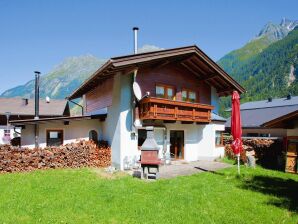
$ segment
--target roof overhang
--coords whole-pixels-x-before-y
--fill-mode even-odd
[[[16,126],[32,125],[46,123],[59,122],[79,121],[83,120],[100,119],[105,119],[107,115],[105,114],[101,114],[99,115],[92,115],[74,116],[67,116],[57,117],[47,118],[31,119],[19,120],[15,120],[9,121],[10,124]]]
[[[87,92],[96,87],[102,81],[112,76],[118,72],[122,72],[123,74],[127,74],[143,66],[160,62],[163,63],[174,61],[179,62],[179,64],[192,73],[199,76],[201,80],[216,88],[219,96],[226,96],[231,94],[235,90],[239,92],[240,94],[245,92],[245,89],[202,51],[196,46],[187,46],[189,47],[184,47],[164,50],[144,53],[130,55],[119,57],[111,58],[78,88],[69,96],[67,97],[69,100],[81,97]]]
[[[262,127],[269,128],[283,128],[287,127],[292,128],[292,126],[295,124],[292,122],[295,118],[295,120],[298,120],[298,110],[297,110],[293,112],[277,118],[267,122],[261,125]]]

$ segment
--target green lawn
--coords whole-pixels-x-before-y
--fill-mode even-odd
[[[167,180],[149,181],[143,181],[127,176],[120,176],[116,178],[103,177],[99,170],[91,169],[35,171],[30,173],[0,174],[0,223],[279,223],[298,223],[298,176],[275,171],[266,170],[261,168],[251,169],[242,167],[242,176],[238,178],[235,174],[237,168],[230,168],[214,173],[204,173]]]

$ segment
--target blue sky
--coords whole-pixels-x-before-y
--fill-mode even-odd
[[[132,52],[132,26],[140,26],[139,45],[150,44],[165,48],[169,48],[196,44],[212,58],[217,60],[233,49],[239,48],[256,35],[267,22],[279,23],[282,17],[297,19],[298,0],[257,0],[245,1],[203,0],[159,1],[155,0],[145,1],[115,0],[111,1],[71,0],[28,0],[24,1],[6,0],[0,0],[0,74],[1,80],[0,93],[7,89],[25,83],[34,77],[33,70],[39,70],[45,74],[67,57],[91,54],[101,58],[108,58],[112,56],[124,55]]]

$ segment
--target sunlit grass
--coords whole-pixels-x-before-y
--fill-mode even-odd
[[[241,167],[242,176],[237,177],[235,168],[230,168],[214,173],[209,172],[171,179],[154,181],[144,181],[121,174],[111,177],[98,170],[90,169],[77,169],[37,171],[29,173],[5,174],[0,174],[0,223],[297,223],[298,219],[297,210],[297,196],[291,194],[298,189],[298,179],[297,175],[286,174],[281,172],[265,170],[261,168],[251,169]],[[280,194],[273,191],[281,185],[282,189]],[[271,188],[271,184],[276,185]]]

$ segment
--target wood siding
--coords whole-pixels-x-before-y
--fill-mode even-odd
[[[140,100],[140,120],[161,120],[176,121],[199,122],[207,123],[211,122],[211,111],[214,107],[209,105],[204,104],[176,101],[165,99],[150,97]]]
[[[85,111],[88,113],[107,107],[111,106],[112,104],[112,98],[113,82],[113,78],[109,78],[102,83],[97,86],[96,88],[90,91],[85,95],[86,105]]]
[[[211,87],[204,82],[199,80],[196,76],[189,72],[185,69],[179,67],[174,64],[170,64],[159,68],[149,67],[138,70],[137,81],[141,88],[143,96],[148,90],[151,96],[155,98],[155,88],[157,84],[163,84],[172,86],[175,88],[176,96],[176,100],[181,100],[182,98],[181,93],[183,89],[188,89],[196,92],[197,98],[197,103],[211,104]]]

